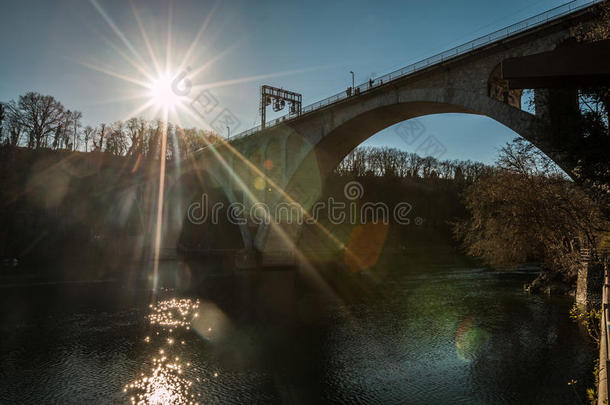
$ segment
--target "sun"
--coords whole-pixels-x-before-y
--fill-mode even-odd
[[[180,96],[177,94],[174,82],[170,74],[162,74],[150,82],[148,86],[150,90],[149,94],[152,104],[156,107],[162,109],[173,109],[180,104]]]

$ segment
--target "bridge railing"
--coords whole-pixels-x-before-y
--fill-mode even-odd
[[[355,97],[379,86],[424,70],[475,50],[562,17],[581,10],[603,1],[604,0],[574,0],[496,31],[422,60],[376,78],[371,82],[366,82],[354,87],[349,95],[344,91],[306,106],[302,108],[302,115],[312,112],[345,99]],[[297,117],[298,116],[287,114],[267,123],[265,127],[271,127]],[[235,139],[250,135],[260,131],[262,126],[258,125],[235,135],[230,139]]]

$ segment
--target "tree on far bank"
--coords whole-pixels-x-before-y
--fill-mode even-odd
[[[467,219],[454,224],[455,234],[463,243],[468,254],[482,258],[486,264],[496,268],[511,267],[529,261],[541,261],[545,270],[558,274],[566,281],[573,281],[577,273],[581,247],[590,248],[597,247],[603,235],[610,230],[610,225],[605,218],[599,205],[584,191],[566,176],[544,155],[532,145],[522,139],[516,139],[501,149],[496,168],[467,188],[464,197],[466,207],[471,216]]]
[[[64,108],[62,104],[53,97],[33,92],[29,92],[24,95],[19,97],[18,102],[11,100],[7,105],[17,124],[22,126],[28,134],[28,147],[35,148],[46,147],[49,135],[54,132],[61,123],[64,117]]]

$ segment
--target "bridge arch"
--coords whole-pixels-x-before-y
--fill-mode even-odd
[[[489,97],[486,84],[481,91],[471,91],[453,88],[426,88],[405,90],[397,89],[369,99],[359,104],[336,109],[331,113],[319,112],[318,125],[324,129],[317,134],[317,139],[310,139],[310,147],[294,172],[286,181],[284,189],[291,198],[309,211],[321,195],[326,179],[348,153],[367,139],[382,130],[398,123],[422,116],[447,113],[461,113],[487,116],[512,130],[535,145],[565,170],[569,170],[541,135],[544,128],[544,123],[534,115],[502,101]],[[257,249],[268,250],[269,243],[276,243],[277,238],[269,238],[270,226],[260,228],[256,238]],[[283,230],[299,239],[299,229],[286,230],[284,225]]]
[[[406,67],[355,87],[351,92],[339,93],[304,108],[304,114],[283,120],[263,130],[246,131],[243,138],[237,140],[236,147],[243,151],[257,147],[265,151],[265,144],[272,138],[282,139],[284,144],[282,181],[278,184],[283,190],[282,198],[269,202],[276,204],[297,201],[308,211],[321,194],[322,187],[328,175],[349,151],[377,132],[400,122],[427,115],[446,113],[460,113],[484,115],[512,130],[535,145],[567,173],[571,173],[576,161],[570,151],[560,150],[556,134],[548,129],[553,127],[552,111],[542,102],[536,116],[520,108],[520,92],[513,92],[504,79],[502,67],[506,60],[554,50],[558,44],[573,36],[572,27],[591,18],[591,6],[575,10],[560,8],[544,14],[544,18],[520,23]],[[255,247],[263,252],[275,250],[273,246],[280,246],[282,240],[293,239],[294,232],[275,226],[281,232],[268,232],[270,226],[264,225],[256,229]],[[293,143],[299,136],[304,143],[297,153]],[[252,163],[263,170],[262,162],[249,156]]]
[[[378,132],[395,124],[422,116],[447,113],[463,113],[487,116],[507,127],[534,144],[565,170],[562,159],[554,154],[553,150],[539,134],[543,128],[542,122],[534,115],[483,94],[456,89],[422,89],[403,93],[397,89],[391,97],[386,94],[354,108],[346,109],[345,114],[336,113],[322,118],[324,130],[287,182],[285,190],[305,207],[313,203],[312,198],[303,199],[302,190],[320,189],[324,180],[349,152],[364,141]],[[311,176],[318,176],[322,181],[314,181]],[[419,135],[406,133],[404,137]]]

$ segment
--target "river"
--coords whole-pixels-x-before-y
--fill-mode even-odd
[[[147,403],[262,404],[279,403],[492,404],[585,404],[585,388],[593,386],[592,368],[597,350],[569,318],[570,298],[527,295],[521,286],[535,276],[530,270],[498,272],[453,263],[400,265],[375,274],[347,275],[343,290],[335,273],[333,287],[322,284],[315,287],[298,273],[270,272],[272,283],[256,281],[257,293],[249,293],[249,275],[199,277],[193,268],[177,263],[164,263],[161,270],[167,277],[154,294],[145,280],[80,282],[5,281],[0,287],[2,315],[0,349],[0,404],[72,403],[77,404],[143,402]],[[263,305],[249,303],[265,297],[265,287],[272,297]],[[282,290],[277,301],[273,291]]]

